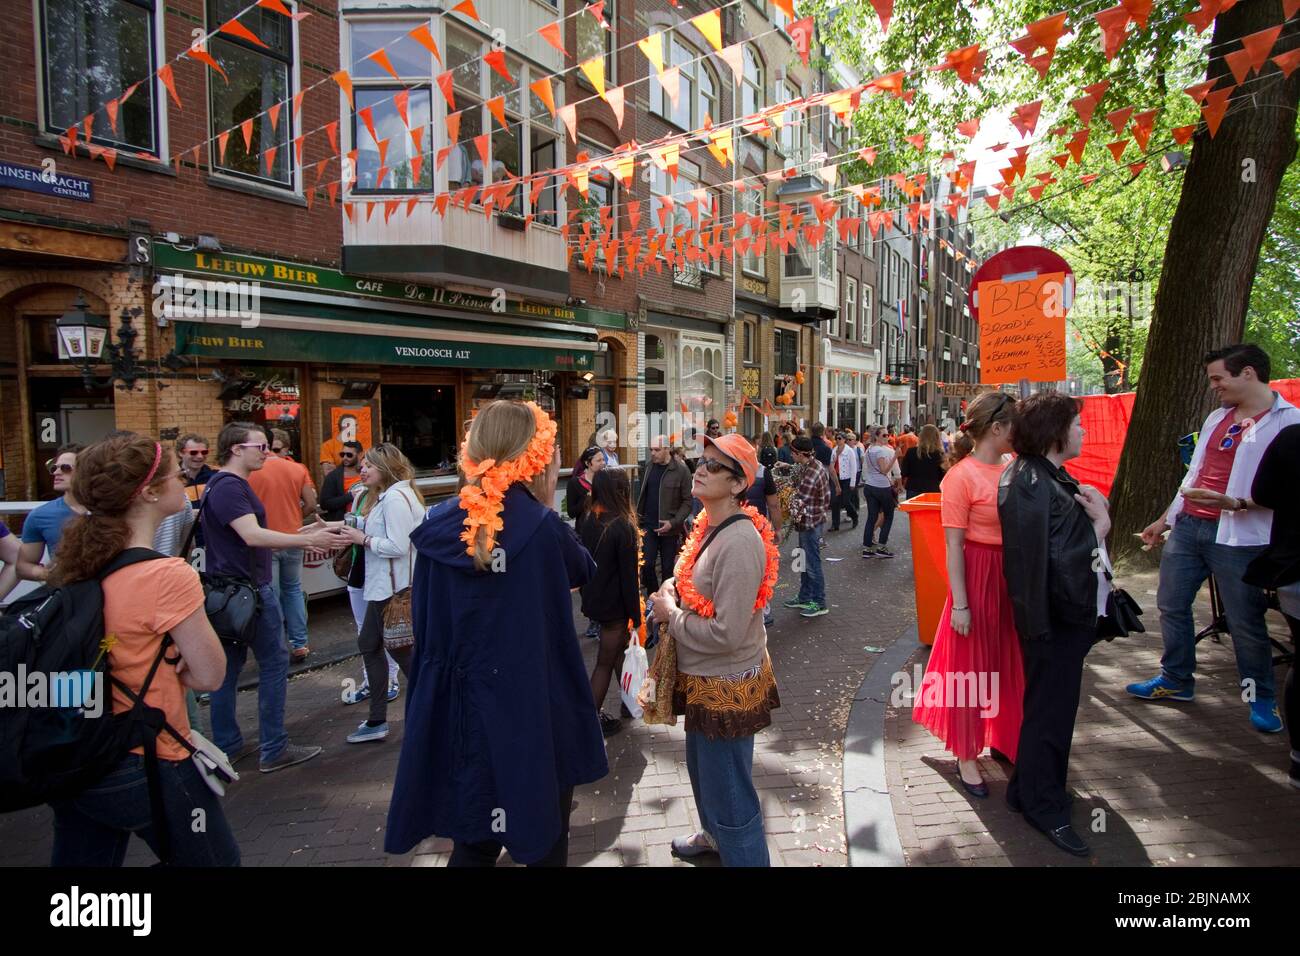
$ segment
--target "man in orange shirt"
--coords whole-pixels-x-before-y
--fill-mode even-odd
[[[898,454],[897,456],[900,461],[909,449],[916,447],[919,443],[919,438],[915,433],[911,425],[905,425],[903,429],[903,433],[894,440],[894,446]]]
[[[266,528],[282,533],[296,534],[303,524],[304,515],[315,511],[317,500],[316,492],[306,467],[285,457],[269,455],[263,468],[250,474],[248,481],[266,510]],[[295,662],[304,660],[310,652],[307,640],[307,620],[305,600],[301,585],[301,576],[304,555],[302,549],[274,550],[272,585],[279,598],[291,651],[291,659]],[[275,429],[271,432],[273,448],[290,448],[289,436],[283,430]]]
[[[341,456],[345,442],[355,440],[358,428],[358,418],[352,414],[343,414],[338,421],[338,434],[322,443],[320,453],[320,461],[322,478],[342,463]]]

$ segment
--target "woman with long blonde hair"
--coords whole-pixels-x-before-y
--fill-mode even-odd
[[[901,461],[901,474],[906,493],[909,498],[926,493],[938,493],[947,465],[938,428],[932,424],[926,424],[921,428],[917,445],[907,450]]]
[[[517,863],[561,867],[567,862],[569,810],[574,786],[601,779],[608,771],[597,709],[574,630],[571,591],[589,581],[596,567],[571,528],[552,508],[559,465],[554,422],[537,404],[496,401],[483,406],[472,421],[461,448],[459,470],[464,481],[457,497],[435,507],[412,536],[417,552],[413,589],[415,646],[410,668],[405,728],[385,840],[386,852],[404,853],[432,834],[453,840],[450,866],[494,866],[503,846]]]
[[[385,641],[385,612],[391,601],[411,586],[413,561],[411,533],[424,517],[424,498],[414,483],[414,468],[397,446],[381,443],[368,450],[361,463],[361,481],[366,490],[363,505],[354,523],[330,525],[339,528],[350,543],[361,546],[365,561],[363,595],[367,610],[357,639],[371,689],[368,719],[346,738],[349,743],[375,742],[387,737],[387,695],[375,690],[387,687],[387,650],[403,672],[409,673],[412,649],[409,643]]]

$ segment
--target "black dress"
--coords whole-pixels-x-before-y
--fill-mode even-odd
[[[945,473],[942,466],[943,458],[941,453],[922,456],[918,448],[912,447],[906,452],[900,464],[901,475],[906,479],[906,493],[910,497],[925,493],[938,493]]]
[[[582,611],[589,619],[602,624],[630,620],[639,626],[641,617],[638,583],[638,544],[635,530],[630,523],[617,516],[606,514],[593,514],[578,528],[581,541],[596,562],[596,573],[582,589]]]

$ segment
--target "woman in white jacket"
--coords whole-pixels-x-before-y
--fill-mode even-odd
[[[410,587],[413,556],[410,534],[424,518],[425,506],[421,492],[414,486],[412,465],[399,449],[386,442],[371,448],[364,457],[361,468],[361,480],[370,491],[356,527],[338,525],[351,542],[363,546],[365,565],[364,597],[367,611],[357,640],[371,688],[386,686],[387,667],[385,652],[383,615],[392,597]],[[346,739],[350,744],[382,740],[388,733],[386,717],[387,703],[386,695],[373,693],[369,697],[369,719]],[[403,673],[407,673],[412,648],[410,644],[404,647],[388,647]]]

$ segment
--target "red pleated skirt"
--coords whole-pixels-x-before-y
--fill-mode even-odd
[[[987,747],[997,748],[1013,762],[1016,758],[1023,711],[1024,676],[1021,651],[1002,565],[1002,547],[967,541],[964,547],[967,596],[971,614],[970,632],[964,636],[951,628],[952,594],[948,595],[923,680],[913,696],[913,720],[925,727],[958,759],[974,759]]]

